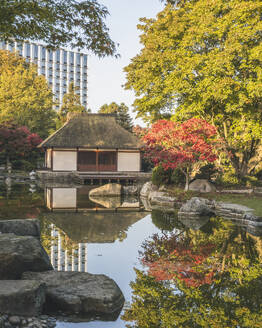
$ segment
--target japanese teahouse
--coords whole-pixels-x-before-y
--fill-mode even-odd
[[[114,115],[110,114],[92,114],[82,113],[74,116],[61,128],[55,132],[45,140],[38,146],[45,150],[45,168],[50,171],[61,171],[98,172],[141,172],[141,160],[140,151],[141,145],[136,137],[117,123]]]

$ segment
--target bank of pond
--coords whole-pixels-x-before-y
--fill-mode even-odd
[[[208,199],[204,195],[192,194],[189,201],[181,201],[178,208],[168,209],[171,200],[161,198],[162,206],[149,200],[150,212],[144,210],[148,205],[148,201],[135,194],[116,197],[89,197],[89,191],[97,186],[42,186],[33,183],[27,184],[0,185],[0,243],[2,247],[0,253],[0,268],[8,268],[3,263],[7,253],[16,250],[15,245],[21,250],[20,259],[25,258],[25,262],[29,263],[29,257],[34,255],[31,250],[43,246],[43,251],[35,251],[44,261],[46,266],[42,265],[39,258],[31,268],[22,266],[22,260],[12,264],[8,270],[0,269],[0,285],[5,286],[13,281],[23,289],[22,281],[35,281],[34,287],[38,307],[46,287],[46,302],[42,301],[41,311],[25,315],[6,310],[9,302],[4,302],[0,292],[0,307],[0,327],[64,327],[69,328],[176,327],[260,327],[262,320],[262,244],[261,196],[223,195],[221,199]],[[98,300],[100,296],[104,309],[104,314]],[[248,211],[246,207],[251,205],[255,211]],[[92,298],[92,306],[88,309],[87,305]],[[110,310],[105,310],[105,304],[109,306]],[[232,209],[232,203],[237,205]],[[64,304],[59,309],[58,304]]]

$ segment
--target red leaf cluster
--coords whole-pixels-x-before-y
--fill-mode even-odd
[[[202,119],[193,118],[181,123],[164,120],[160,120],[153,124],[144,136],[143,139],[146,145],[146,157],[150,158],[156,166],[157,165],[161,164],[164,169],[181,167],[185,167],[200,161],[214,162],[216,159],[214,148],[218,145],[217,133],[216,128]]]
[[[0,152],[10,156],[15,155],[19,155],[23,156],[25,153],[30,151],[35,148],[41,142],[41,138],[35,133],[31,133],[27,127],[23,126],[24,127],[19,127],[12,124],[7,125],[0,125]]]

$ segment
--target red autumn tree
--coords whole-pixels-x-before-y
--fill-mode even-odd
[[[185,190],[188,190],[190,176],[192,172],[194,165],[207,162],[213,162],[216,160],[215,149],[218,145],[217,133],[216,128],[202,119],[193,118],[181,123],[165,120],[160,120],[153,124],[152,126],[144,136],[143,139],[146,145],[146,156],[153,161],[154,165],[161,165],[165,170],[178,168],[185,174],[186,180]]]
[[[10,161],[21,156],[23,156],[34,150],[39,143],[41,142],[41,138],[35,133],[30,132],[27,127],[19,127],[10,123],[9,125],[0,125],[0,154],[5,157],[7,169],[10,165]]]

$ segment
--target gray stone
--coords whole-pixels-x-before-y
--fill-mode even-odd
[[[23,279],[32,279],[43,282],[47,285],[45,310],[47,313],[61,311],[69,314],[84,313],[110,314],[121,310],[124,303],[124,297],[120,289],[113,280],[104,275],[99,275],[77,272],[61,272],[49,271],[47,272],[38,273],[28,272],[23,274]]]
[[[123,194],[126,195],[137,195],[138,193],[138,186],[134,185],[130,185],[132,186],[123,186],[122,191],[123,189]]]
[[[155,191],[157,191],[157,186],[153,185],[153,183],[151,182],[146,182],[142,187],[141,191],[140,192],[140,196],[143,197],[148,197],[150,192]]]
[[[121,195],[121,185],[116,183],[111,183],[104,185],[100,187],[92,189],[89,193],[89,195],[94,197],[97,196],[117,196]]]
[[[16,235],[23,236],[27,236],[40,237],[40,224],[38,220],[36,219],[27,219],[25,220],[20,219],[16,220],[0,220],[0,232],[3,233],[13,233]]]
[[[9,318],[9,322],[14,325],[16,325],[20,324],[20,320],[21,321],[19,317],[17,316],[10,316]]]
[[[33,280],[0,280],[0,305],[1,313],[5,313],[15,315],[24,315],[28,316],[37,315],[41,313],[45,299],[45,286],[43,283]],[[9,318],[9,322],[13,324],[18,324],[17,322],[19,318],[13,316]]]
[[[0,279],[20,279],[23,272],[28,271],[41,271],[52,270],[52,266],[48,256],[41,244],[39,240],[31,236],[17,236],[13,234],[0,234]]]
[[[197,218],[183,217],[184,218],[180,221],[184,224],[183,225],[193,230],[198,230],[203,226],[209,221],[210,217],[201,216],[197,216]]]
[[[194,191],[203,192],[201,193],[212,192],[216,192],[216,188],[215,187],[212,183],[205,179],[197,179],[195,180],[189,184],[189,190]]]
[[[215,206],[214,202],[204,198],[197,197],[193,197],[184,204],[183,204],[178,213],[178,217],[181,219],[182,218],[192,218],[200,216],[210,216],[214,214],[215,212]]]
[[[151,191],[148,196],[149,202],[150,200],[151,205],[156,205],[160,207],[169,207],[174,208],[175,203],[176,199],[175,197],[169,196],[166,192],[152,191]]]

